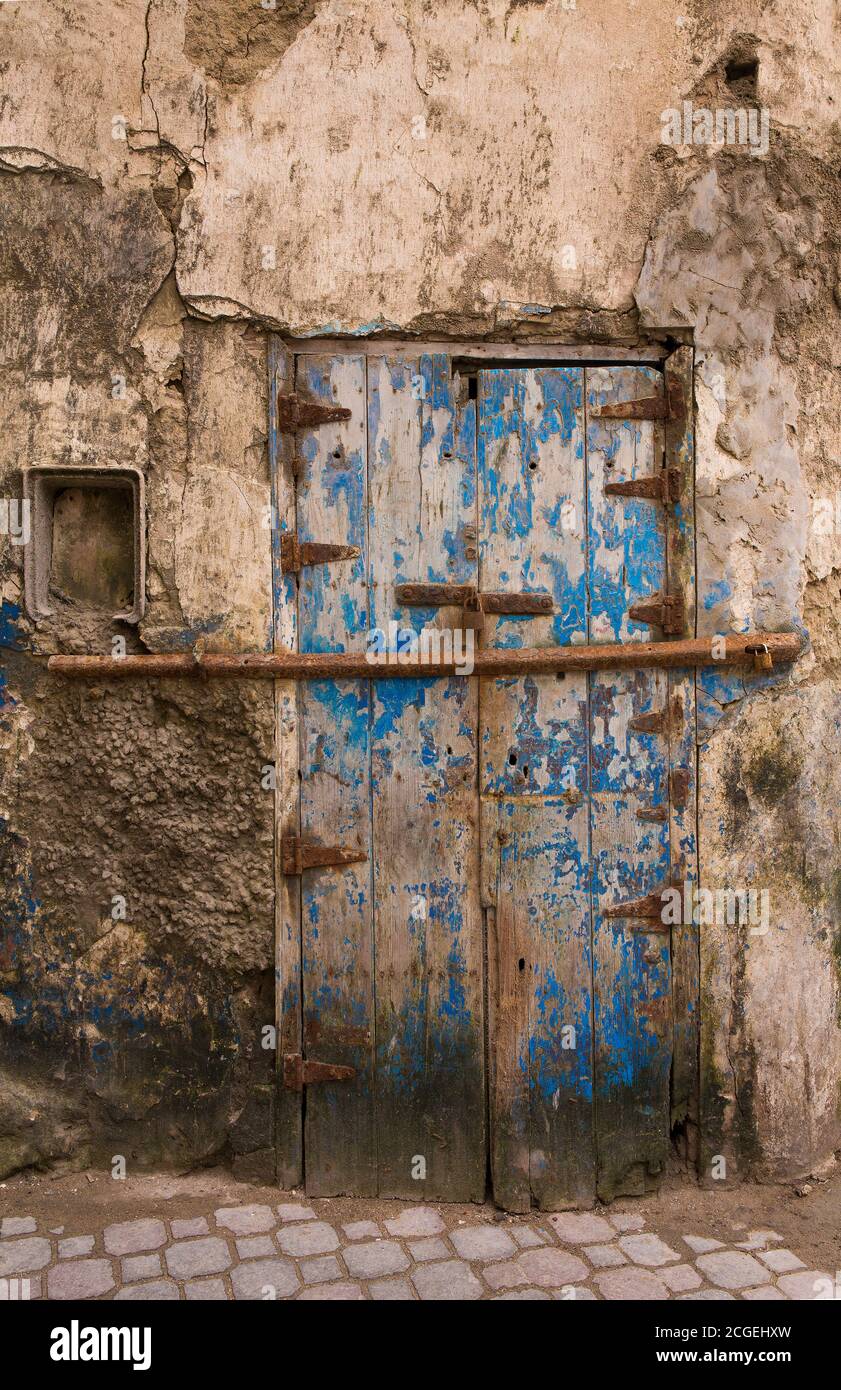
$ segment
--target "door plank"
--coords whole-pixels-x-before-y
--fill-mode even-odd
[[[592,1204],[594,1196],[590,920],[588,875],[586,675],[568,672],[563,679],[547,676],[480,681],[480,718],[483,890],[489,909],[490,1055],[492,1059],[491,1162],[495,1199],[510,1210]],[[484,640],[488,646],[555,645],[586,640],[583,371],[574,367],[482,372],[479,390],[480,581],[481,589],[550,592],[556,601],[554,616],[486,618]]]
[[[635,716],[666,708],[668,681],[663,671],[590,672],[591,851],[594,922],[595,1090],[599,1197],[645,1192],[665,1164],[669,1140],[669,1078],[672,1046],[671,973],[668,937],[644,928],[644,921],[604,917],[605,907],[643,896],[667,884],[669,868],[668,783],[668,733],[633,732],[628,723]],[[587,489],[590,538],[590,641],[645,639],[655,634],[627,616],[630,605],[664,588],[666,577],[665,514],[660,503],[605,495],[604,484],[651,473],[663,465],[659,424],[596,418],[593,413],[600,405],[662,393],[662,377],[651,368],[587,368]],[[637,810],[663,809],[664,821],[640,820]]]
[[[475,680],[410,678],[373,683],[371,736],[376,958],[377,1122],[380,1195],[466,1201],[485,1197],[485,1151],[483,949],[478,874],[477,751],[477,693]],[[476,583],[475,504],[475,408],[473,402],[457,403],[448,356],[369,358],[370,567],[373,626],[387,634],[391,621],[415,629],[461,625],[460,609],[408,609],[396,604],[394,585],[410,581]]]
[[[365,680],[332,680],[300,683],[301,775],[300,818],[302,834],[324,844],[360,848],[369,862],[307,870],[301,876],[302,916],[303,1047],[306,1058],[355,1068],[354,1080],[310,1085],[305,1096],[305,1164],[307,1192],[313,1195],[376,1193],[373,1052],[373,976],[369,746],[369,683]],[[364,550],[360,558],[303,568],[298,578],[298,625],[300,651],[364,651],[369,622],[364,551],[366,540],[366,445],[365,362],[361,356],[321,357],[313,355],[297,359],[297,387],[327,403],[349,407],[350,420],[325,424],[298,434],[297,528],[299,540],[354,545]]]
[[[301,1052],[301,915],[300,880],[281,874],[280,838],[299,833],[299,763],[298,694],[296,682],[277,680],[274,685],[275,717],[275,878],[276,912],[275,962],[276,979],[275,1010],[278,1100],[276,1113],[277,1177],[282,1186],[294,1187],[303,1181],[303,1108],[301,1095],[283,1087],[283,1054]],[[293,532],[296,524],[292,437],[279,433],[277,425],[277,395],[293,390],[295,361],[277,338],[271,339],[269,350],[269,443],[272,509],[273,649],[297,649],[297,597],[294,576],[283,574],[280,561],[280,535]]]

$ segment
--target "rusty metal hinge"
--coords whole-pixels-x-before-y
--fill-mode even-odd
[[[666,395],[645,397],[630,401],[609,403],[591,411],[593,418],[601,418],[627,420],[661,420],[684,424],[687,418],[686,401],[679,381],[673,378],[668,378],[666,384]]]
[[[354,559],[360,556],[361,550],[358,546],[312,542],[301,542],[295,535],[285,534],[281,536],[280,550],[281,554],[281,572],[286,573],[298,572],[302,567],[323,564],[346,559]]]
[[[485,614],[530,615],[549,615],[555,610],[552,595],[545,593],[512,593],[479,591],[474,585],[441,583],[403,583],[394,587],[397,601],[407,606],[424,607],[459,606],[463,607],[466,626],[481,628]]]
[[[623,496],[655,500],[666,504],[680,501],[680,474],[679,469],[664,469],[659,473],[625,481],[609,483],[604,486],[604,495]]]
[[[283,1084],[285,1088],[300,1092],[307,1085],[333,1081],[343,1081],[352,1079],[356,1074],[356,1070],[351,1067],[303,1059],[302,1054],[283,1054]]]
[[[683,596],[679,591],[670,591],[662,594],[655,595],[648,599],[629,607],[629,617],[635,621],[659,627],[668,635],[682,635],[685,630],[685,618]]]
[[[325,405],[317,399],[305,397],[296,393],[277,395],[277,425],[280,432],[291,433],[299,429],[315,427],[328,422],[344,420],[351,418],[351,410],[345,407]]]
[[[321,867],[337,866],[368,861],[367,853],[359,849],[325,845],[317,843],[295,836],[282,836],[281,841],[281,865],[283,874],[288,876],[299,875],[306,869]]]
[[[646,925],[639,927],[632,925],[633,930],[669,933],[671,927],[662,921],[662,899],[664,890],[660,890],[641,898],[630,900],[624,903],[614,904],[603,909],[602,916],[609,919],[625,918],[642,921]]]

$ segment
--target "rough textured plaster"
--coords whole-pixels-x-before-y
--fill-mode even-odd
[[[303,0],[265,12],[251,0],[92,0],[85,4],[0,6],[0,178],[5,210],[0,235],[0,426],[3,493],[18,496],[18,470],[28,462],[132,463],[146,472],[149,544],[148,614],[128,647],[264,647],[270,625],[264,346],[253,325],[351,333],[388,323],[397,331],[634,342],[641,329],[679,329],[697,342],[699,631],[806,624],[813,648],[790,681],[706,680],[701,693],[701,856],[706,882],[737,886],[749,875],[772,891],[772,929],[744,942],[730,929],[704,931],[704,1152],[728,1152],[736,1174],[797,1175],[824,1161],[839,1142],[838,840],[839,539],[809,528],[810,502],[838,489],[839,368],[838,45],[830,6],[798,0],[650,4],[643,0],[442,3]],[[270,1057],[258,1048],[259,1027],[271,1017],[271,805],[258,774],[271,752],[271,700],[266,688],[57,688],[24,650],[109,650],[113,627],[70,606],[36,633],[20,617],[20,552],[0,537],[3,660],[0,811],[12,941],[0,964],[0,1012],[11,1042],[2,1087],[0,1167],[107,1159],[126,1150],[139,1162],[185,1163],[219,1153],[258,1166],[271,1146]],[[758,98],[772,113],[769,155],[661,146],[659,111],[679,103],[734,104],[722,78],[727,57],[759,59]],[[127,882],[127,921],[111,921],[110,891]],[[264,245],[276,247],[276,270],[262,269]]]

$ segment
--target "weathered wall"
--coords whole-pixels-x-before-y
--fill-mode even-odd
[[[634,343],[643,331],[678,330],[697,344],[699,631],[802,625],[813,647],[794,675],[761,684],[705,679],[700,747],[702,876],[711,886],[756,883],[771,890],[772,924],[764,937],[716,927],[702,931],[705,1155],[728,1154],[731,1174],[798,1175],[825,1160],[841,1140],[839,1006],[838,692],[839,538],[810,528],[810,496],[835,497],[839,416],[839,47],[830,3],[704,0],[440,0],[280,0],[272,10],[253,0],[26,0],[0,7],[0,337],[3,494],[19,497],[19,468],[38,461],[136,465],[146,474],[149,554],[146,616],[130,648],[164,650],[195,643],[257,649],[271,640],[264,332],[391,332]],[[140,1162],[185,1162],[228,1152],[256,1168],[270,1149],[269,1056],[259,1049],[259,1026],[272,1018],[272,806],[259,772],[272,753],[273,717],[267,688],[61,687],[28,652],[108,650],[114,626],[67,603],[36,631],[22,614],[20,550],[1,538],[4,649],[2,825],[10,935],[2,961],[4,1050],[0,1058],[0,1167],[134,1153]],[[659,112],[686,99],[713,108],[756,100],[770,111],[770,149],[663,146]],[[728,60],[758,59],[757,91],[725,78]],[[112,894],[127,897],[126,921],[111,920]]]

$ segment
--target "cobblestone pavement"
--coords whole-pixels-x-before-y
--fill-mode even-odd
[[[483,1208],[484,1219],[463,1218],[463,1208],[394,1205],[388,1219],[371,1203],[379,1219],[329,1220],[330,1203],[287,1199],[280,1203],[221,1206],[203,1216],[153,1216],[115,1222],[87,1234],[64,1237],[62,1226],[48,1227],[27,1214],[3,1217],[0,1229],[0,1298],[156,1300],[298,1299],[309,1300],[547,1300],[807,1300],[832,1297],[834,1274],[808,1267],[774,1230],[746,1231],[729,1243],[691,1230],[665,1241],[638,1212],[618,1210],[502,1218]]]

